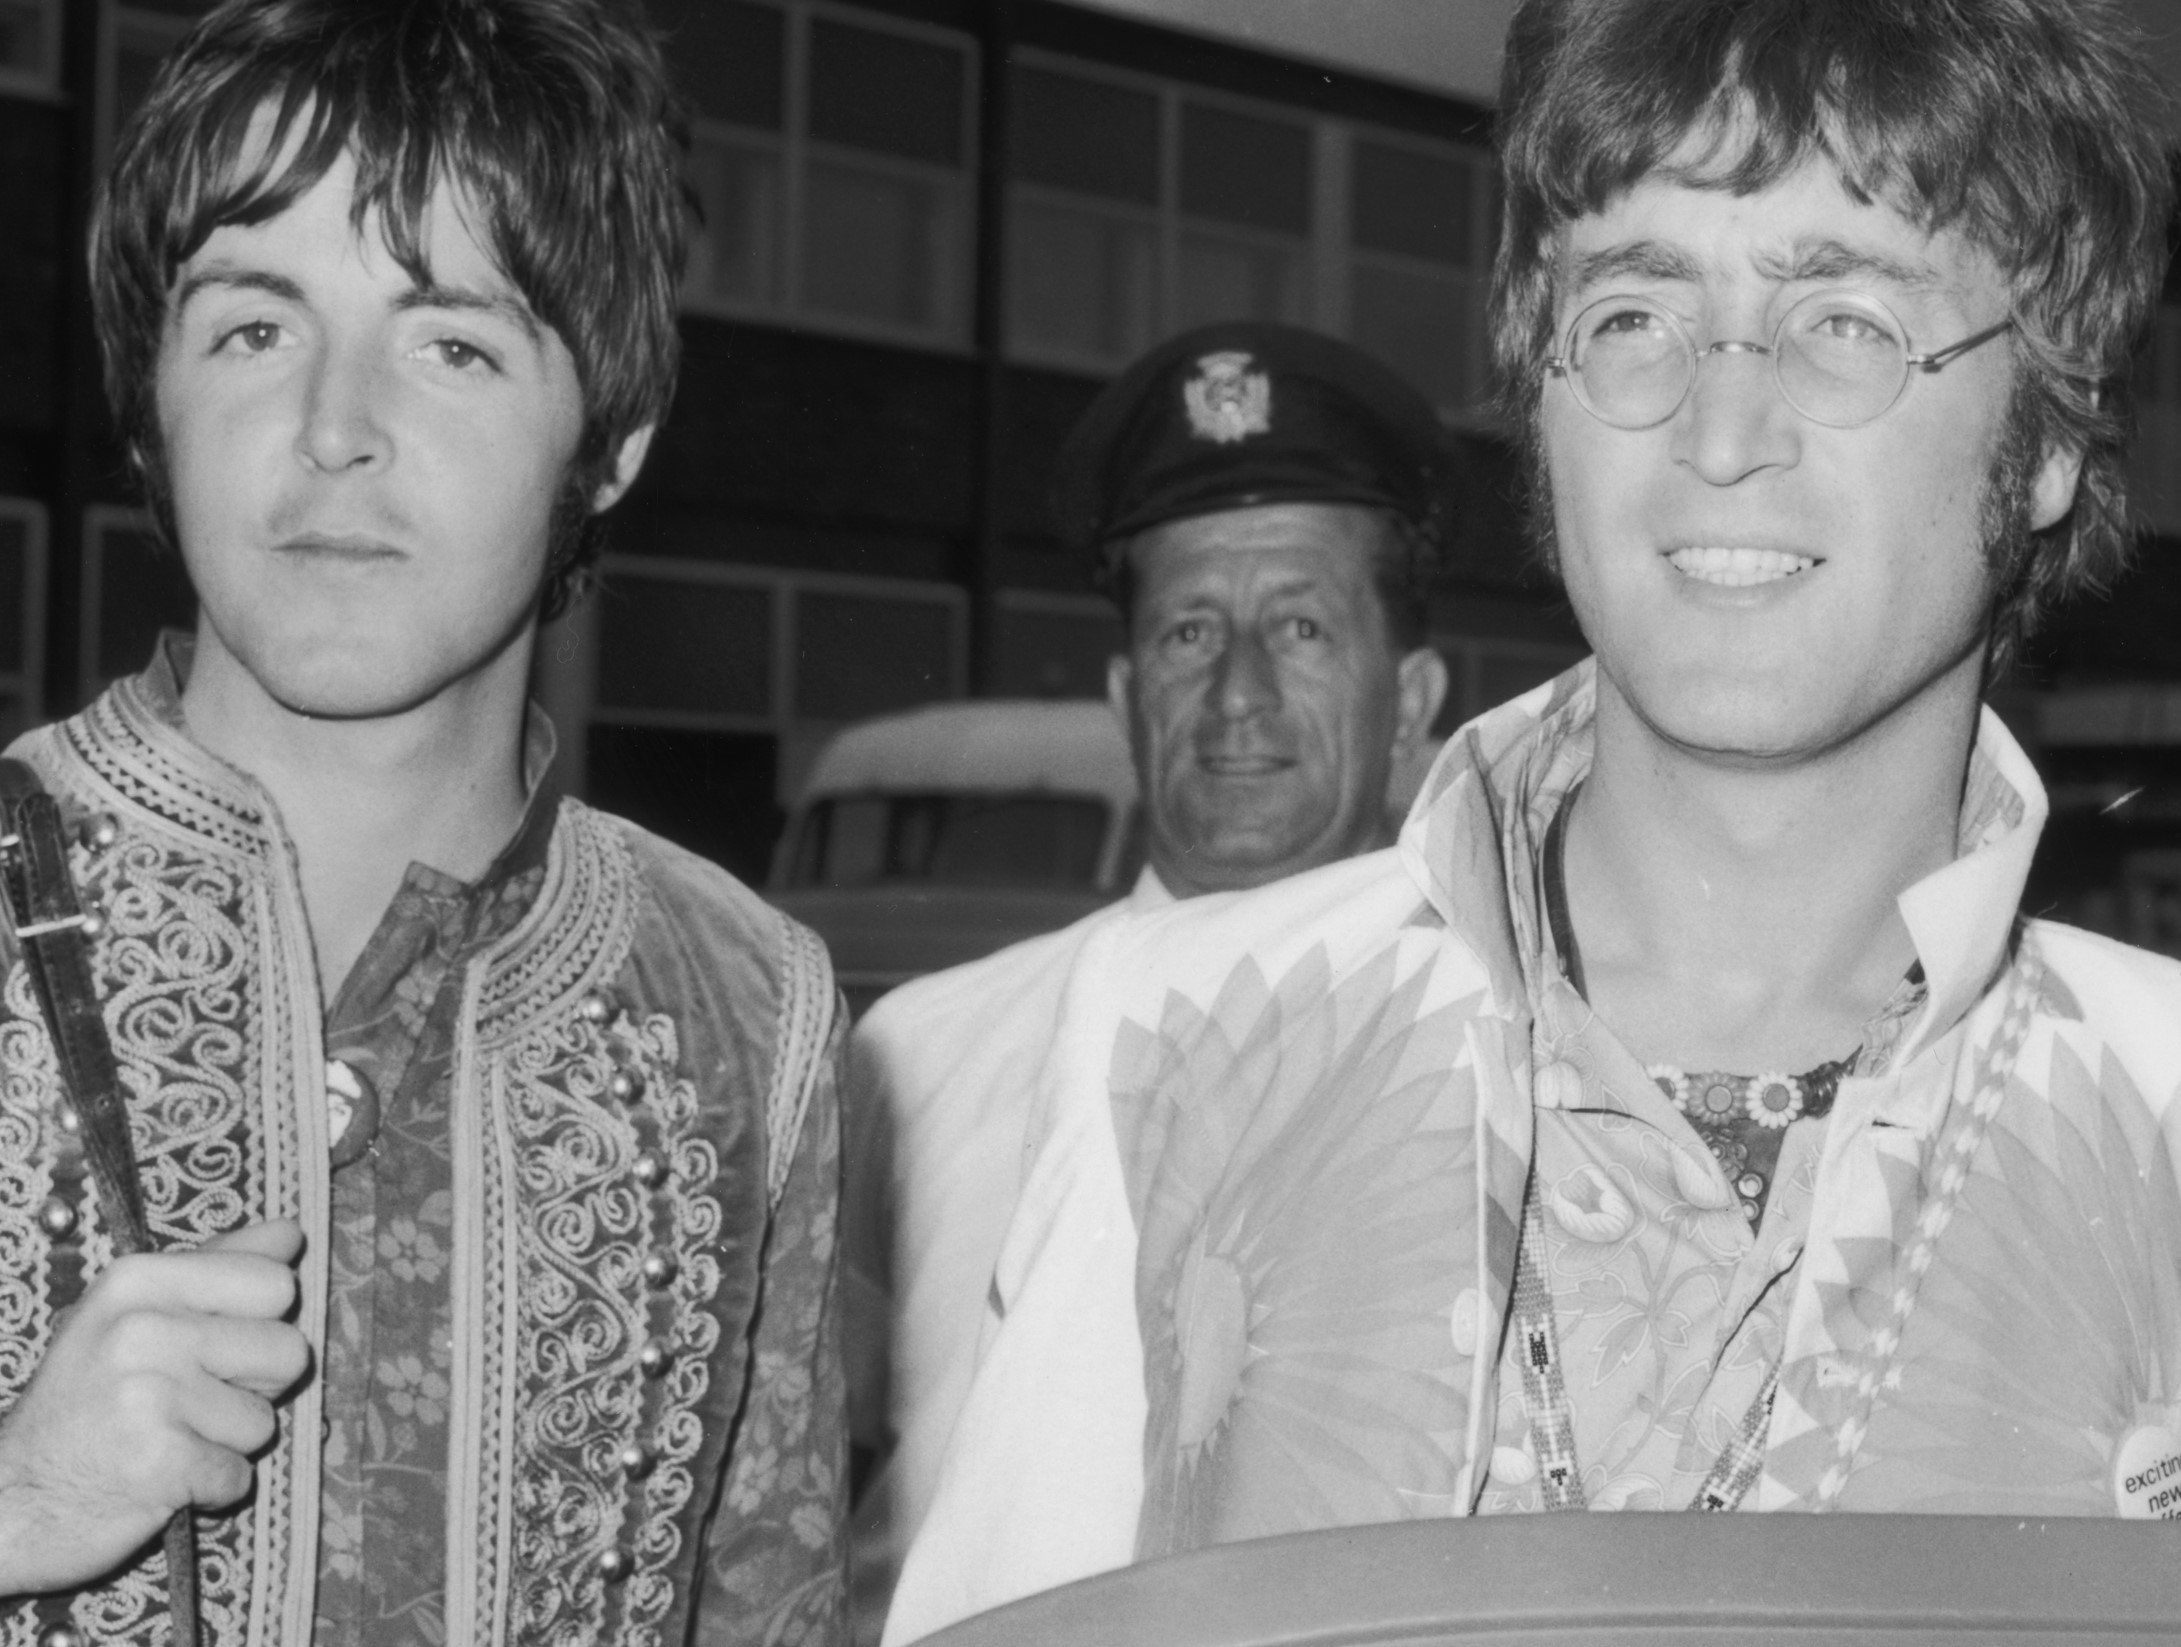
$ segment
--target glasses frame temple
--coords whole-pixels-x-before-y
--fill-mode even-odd
[[[1904,357],[1904,363],[1908,368],[1929,374],[1935,373],[1948,363],[2000,335],[2013,329],[2016,323],[2010,315],[1996,324],[1943,349],[1920,355],[1911,354]]]

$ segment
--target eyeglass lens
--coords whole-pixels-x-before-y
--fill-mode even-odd
[[[1897,400],[1907,377],[1908,344],[1899,323],[1876,299],[1855,292],[1825,291],[1803,298],[1783,316],[1768,351],[1771,365],[1782,394],[1804,416],[1827,426],[1852,427],[1879,417]],[[1571,330],[1570,383],[1587,409],[1607,423],[1630,430],[1651,427],[1671,417],[1692,388],[1700,355],[1676,316],[1645,299],[1617,297],[1601,300],[1582,311]],[[1720,351],[1716,341],[1703,354]]]

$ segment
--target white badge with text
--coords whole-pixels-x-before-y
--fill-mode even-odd
[[[2165,1424],[2138,1424],[2123,1436],[2114,1456],[2112,1478],[2118,1515],[2122,1518],[2181,1520],[2181,1433]]]

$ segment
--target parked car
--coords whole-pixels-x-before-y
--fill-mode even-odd
[[[932,705],[848,726],[823,747],[794,802],[772,865],[770,897],[825,938],[850,1005],[857,1013],[891,987],[923,973],[980,958],[1008,944],[1062,926],[1126,893],[1143,865],[1142,810],[1125,740],[1109,707],[1101,701],[980,700]],[[1394,821],[1404,813],[1439,746],[1434,741],[1391,774],[1387,802]]]
[[[821,750],[793,806],[774,861],[770,896],[826,939],[850,1006],[859,1012],[886,989],[917,975],[978,958],[1014,941],[1060,927],[1125,893],[1142,864],[1142,837],[1135,779],[1122,733],[1104,702],[987,700],[932,705],[846,727]]]

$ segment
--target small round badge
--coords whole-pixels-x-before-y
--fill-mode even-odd
[[[2181,1434],[2165,1424],[2141,1424],[2124,1434],[2114,1455],[2112,1479],[2118,1516],[2127,1519],[2156,1519],[2181,1520]]]

